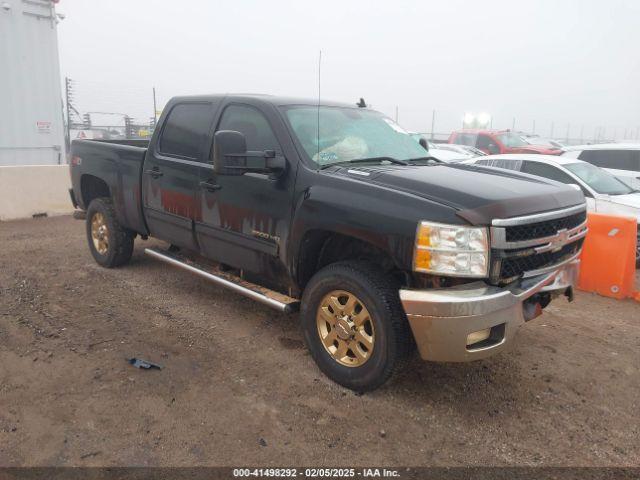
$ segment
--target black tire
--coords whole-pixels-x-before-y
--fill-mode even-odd
[[[372,263],[357,261],[347,261],[329,265],[314,275],[305,289],[301,304],[301,320],[305,341],[313,358],[322,372],[328,377],[340,385],[359,392],[371,391],[379,387],[405,366],[415,348],[414,340],[399,298],[399,286],[393,278]],[[334,290],[342,290],[354,294],[368,311],[375,333],[373,348],[369,358],[361,366],[346,366],[340,363],[328,352],[321,340],[317,323],[317,313],[324,297]]]
[[[113,204],[110,198],[103,197],[94,199],[90,204],[87,210],[86,221],[86,233],[90,251],[96,262],[103,267],[110,268],[121,266],[129,262],[132,255],[134,243],[135,234],[129,230],[121,226],[116,218],[115,211]],[[97,213],[102,214],[108,230],[106,237],[108,242],[108,246],[106,252],[102,253],[98,251],[92,237],[92,222],[94,217]]]

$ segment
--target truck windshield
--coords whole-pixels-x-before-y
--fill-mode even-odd
[[[633,189],[629,187],[617,178],[609,173],[591,164],[582,162],[566,164],[565,167],[577,176],[598,193],[602,194],[617,195],[623,195],[633,193]]]
[[[499,134],[498,133],[497,137],[502,144],[506,147],[511,148],[516,147],[520,147],[528,145],[521,137],[511,132]]]
[[[285,113],[295,135],[310,159],[321,168],[336,163],[343,163],[358,160],[369,159],[378,163],[385,162],[385,158],[398,161],[404,161],[428,157],[428,152],[413,139],[410,134],[392,120],[377,112],[370,110],[340,107],[295,106],[286,108]]]

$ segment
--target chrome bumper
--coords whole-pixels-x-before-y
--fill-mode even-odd
[[[400,298],[422,358],[429,361],[458,362],[471,361],[491,356],[505,349],[513,340],[519,327],[525,322],[525,301],[538,293],[548,292],[554,296],[563,294],[576,284],[579,271],[579,260],[575,258],[551,272],[520,280],[506,287],[491,286],[481,281],[471,283],[445,289],[427,290],[400,290]],[[468,335],[491,327],[491,337],[486,341],[467,346]],[[535,305],[527,305],[530,311]],[[534,317],[528,313],[529,320]]]

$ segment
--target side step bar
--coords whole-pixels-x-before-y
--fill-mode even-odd
[[[169,252],[164,252],[151,248],[146,248],[144,253],[154,258],[171,265],[195,274],[221,286],[228,288],[240,294],[264,304],[284,313],[290,313],[299,310],[299,300],[259,286],[246,281],[234,275],[218,271],[209,271],[206,265],[201,265]]]

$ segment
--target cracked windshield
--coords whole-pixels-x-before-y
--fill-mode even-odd
[[[405,161],[428,156],[428,152],[400,126],[392,120],[377,112],[364,109],[349,108],[305,106],[286,109],[286,116],[306,153],[320,168],[334,164],[370,158],[375,163],[387,163],[393,160]],[[318,133],[318,117],[321,125]],[[386,157],[392,160],[384,160],[379,157]]]

